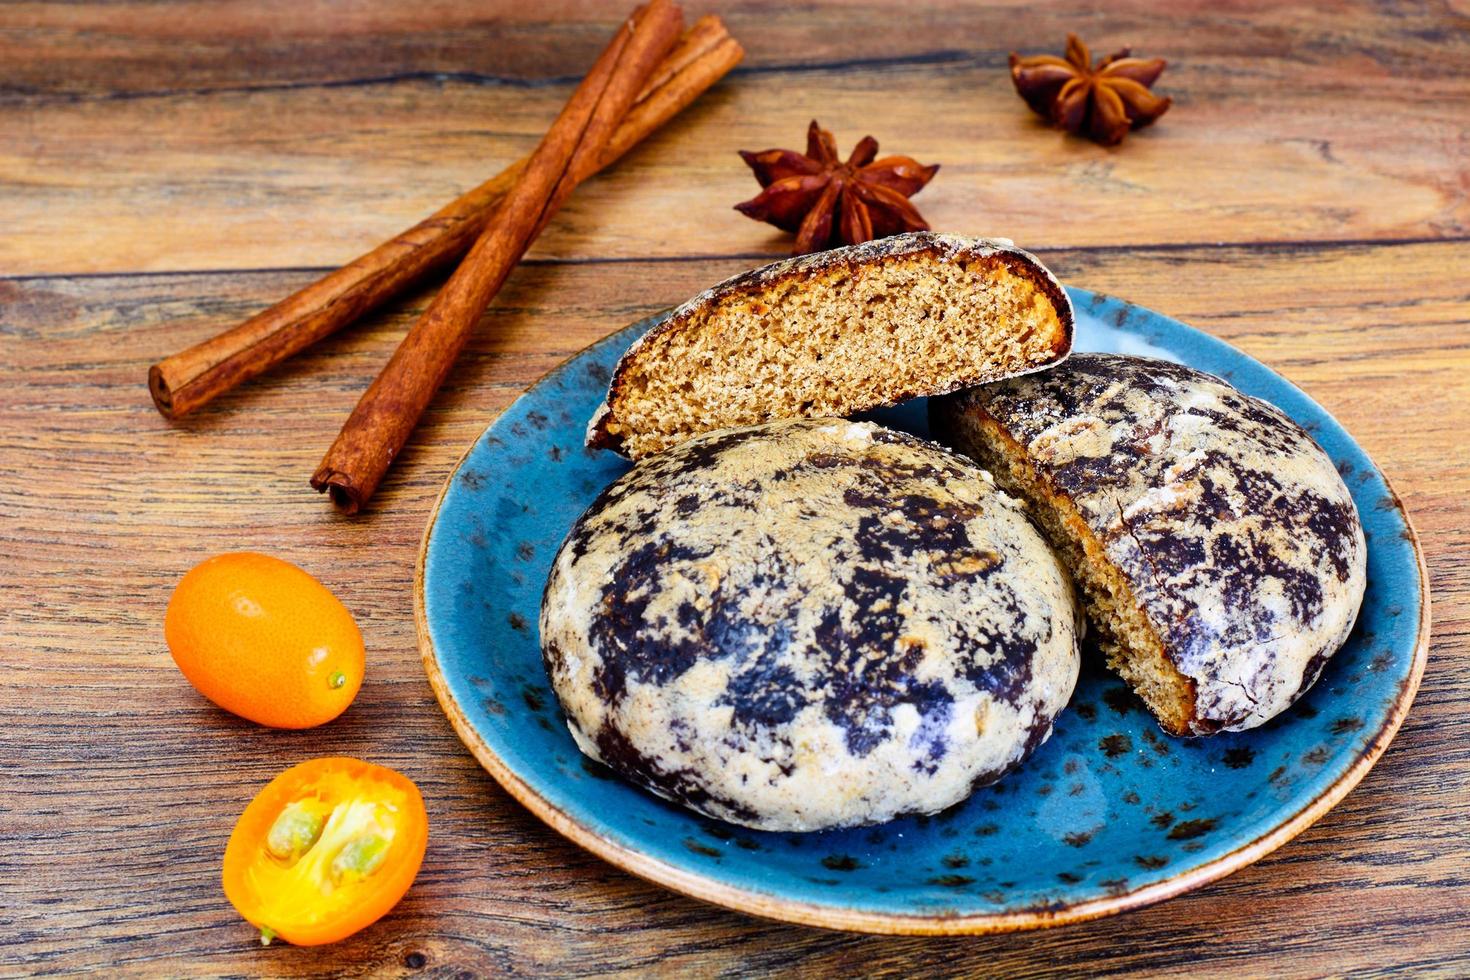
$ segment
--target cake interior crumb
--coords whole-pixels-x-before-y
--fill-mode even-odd
[[[1003,253],[947,259],[919,252],[870,264],[837,266],[727,296],[703,307],[679,328],[650,337],[619,379],[606,429],[635,458],[659,451],[701,432],[788,417],[842,416],[923,394],[938,394],[1016,374],[1057,361],[1066,351],[1068,330],[1051,299],[1034,278],[1036,273]]]
[[[1024,448],[993,418],[974,406],[949,418],[961,431],[946,433],[952,443],[969,451],[1006,491],[1023,500],[1074,576],[1090,624],[1095,630],[1108,667],[1117,672],[1150,709],[1165,730],[1174,735],[1192,735],[1196,696],[1195,683],[1172,664],[1155,629],[1141,608],[1127,576],[1107,555],[1103,544],[1067,495],[1056,492],[1031,462]]]

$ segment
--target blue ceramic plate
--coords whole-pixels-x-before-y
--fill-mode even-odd
[[[578,354],[530,389],[477,439],[447,483],[425,534],[416,583],[416,610],[423,660],[437,698],[466,745],[509,793],[561,833],[619,867],[686,894],[753,914],[832,928],[899,933],[972,933],[1028,928],[1096,917],[1166,898],[1237,870],[1280,846],[1320,817],[1358,782],[1388,745],[1413,699],[1424,666],[1428,634],[1427,580],[1413,531],[1395,494],[1368,456],[1328,414],[1291,384],[1241,352],[1176,321],[1115,299],[1072,288],[1078,314],[1076,349],[1141,353],[1169,358],[1218,375],[1282,408],[1310,431],[1335,461],[1358,503],[1369,545],[1367,596],[1356,629],[1308,695],[1283,716],[1256,731],[1189,740],[1165,736],[1120,681],[1095,666],[1087,668],[1051,739],[1019,770],[936,817],[903,819],[872,828],[806,834],[762,833],[700,817],[627,784],[578,753],[542,666],[536,627],[543,585],[558,545],[581,512],[628,464],[609,453],[584,450],[583,433],[619,355],[657,319],[636,323]],[[924,406],[911,404],[873,417],[899,428],[926,435]]]

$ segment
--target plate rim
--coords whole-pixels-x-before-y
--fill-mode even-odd
[[[733,885],[679,867],[597,833],[550,802],[500,758],[471,723],[450,688],[430,635],[425,598],[425,575],[429,544],[443,504],[466,460],[485,436],[520,400],[584,354],[622,331],[624,326],[575,351],[537,379],[495,416],[465,449],[442,484],[427,518],[416,559],[413,590],[415,627],[421,662],[436,700],[464,746],[509,795],[562,836],[618,868],[657,885],[724,908],[771,920],[845,931],[894,935],[984,935],[1052,927],[1092,920],[1151,905],[1223,878],[1264,858],[1305,831],[1354,789],[1382,756],[1400,728],[1419,689],[1428,658],[1431,609],[1428,574],[1419,537],[1404,503],[1383,469],[1365,452],[1403,519],[1419,579],[1419,624],[1410,671],[1384,722],[1349,768],[1336,780],[1277,826],[1204,864],[1131,891],[1056,908],[1004,913],[908,913],[870,911],[789,899]],[[1234,353],[1260,364],[1329,417],[1329,413],[1288,378],[1231,344],[1170,317],[1104,293],[1085,290],[1091,296],[1126,304],[1228,348]],[[658,312],[628,326],[658,318]]]

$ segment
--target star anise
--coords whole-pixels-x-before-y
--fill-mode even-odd
[[[879,143],[870,135],[859,142],[845,163],[840,161],[833,135],[811,121],[806,155],[791,150],[773,149],[756,153],[739,151],[764,189],[757,197],[735,206],[742,214],[797,234],[793,255],[822,250],[840,244],[854,244],[903,232],[925,230],[930,227],[907,198],[921,190],[939,169],[939,165],[923,166],[907,156],[892,156],[876,159]]]
[[[1145,60],[1131,57],[1127,47],[1093,65],[1088,47],[1074,34],[1068,34],[1066,59],[1046,55],[1023,57],[1013,52],[1010,56],[1010,71],[1017,91],[1033,110],[1070,132],[1083,133],[1103,145],[1118,144],[1130,130],[1151,124],[1169,108],[1173,100],[1148,91],[1167,65],[1164,59]]]

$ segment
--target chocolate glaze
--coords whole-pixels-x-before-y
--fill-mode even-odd
[[[1124,572],[1173,664],[1195,683],[1196,701],[1190,732],[1254,728],[1287,707],[1310,686],[1353,627],[1365,587],[1366,548],[1357,514],[1348,490],[1330,460],[1303,429],[1273,406],[1243,394],[1218,378],[1170,362],[1122,355],[1076,354],[1054,371],[996,383],[931,403],[931,418],[964,449],[977,449],[965,434],[981,424],[995,424],[1019,444],[1051,490],[1071,500],[1114,564]]]
[[[1076,610],[1065,572],[1021,509],[969,462],[907,435],[839,420],[807,420],[711,433],[644,461],[603,493],[577,523],[557,557],[543,604],[542,633],[546,664],[580,746],[632,780],[707,814],[766,829],[806,829],[879,821],[904,812],[935,812],[1014,765],[1044,739],[1076,680]]]

